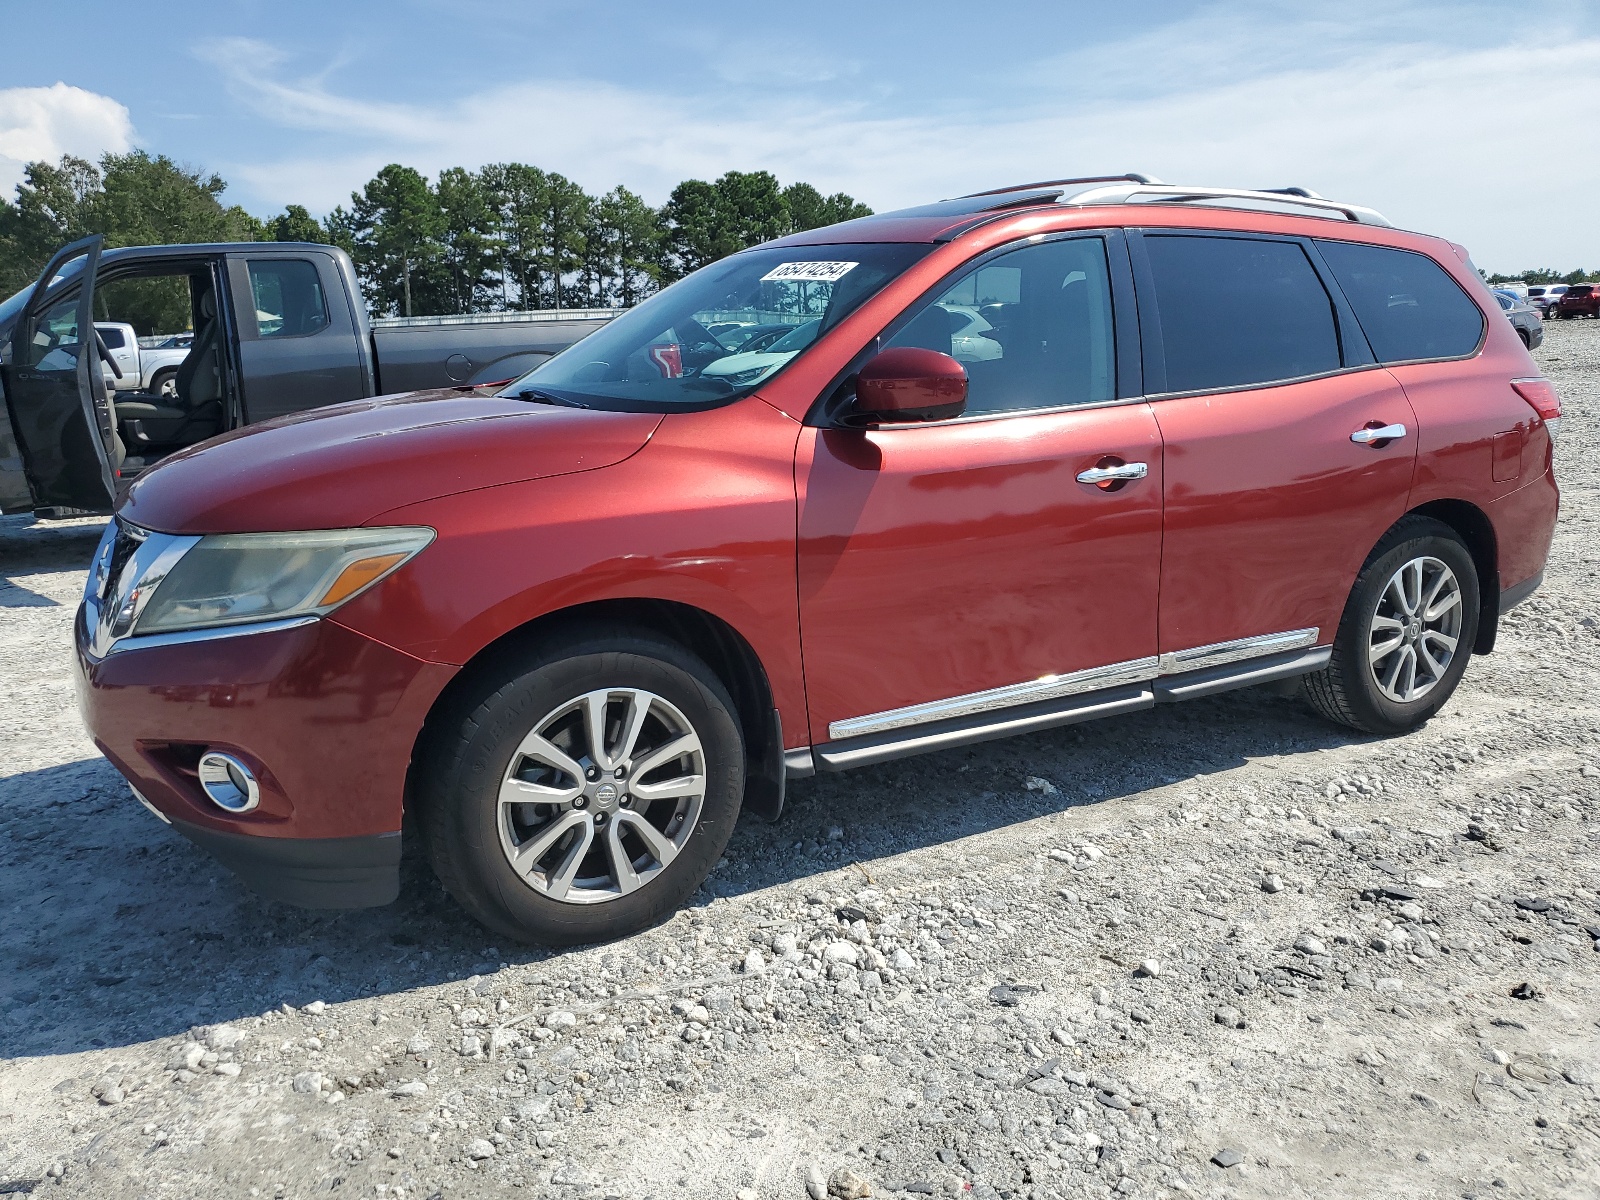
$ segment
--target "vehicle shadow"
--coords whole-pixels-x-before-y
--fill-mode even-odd
[[[54,574],[64,571],[86,571],[104,529],[104,519],[80,520],[57,524],[35,521],[30,517],[0,517],[0,609],[58,607],[62,602],[36,591],[21,581],[32,576]]]
[[[453,904],[412,845],[403,864],[402,898],[387,908],[349,912],[309,912],[263,900],[137,804],[118,775],[102,760],[84,760],[0,779],[0,907],[11,915],[0,927],[0,1056],[49,1055],[141,1042],[291,1004],[391,995],[494,971],[501,962],[525,963],[560,957],[563,952],[499,944]],[[1356,738],[1315,718],[1297,702],[1254,690],[791,784],[787,812],[776,825],[748,816],[739,823],[722,865],[694,898],[696,906],[800,881],[858,862],[870,874],[875,861],[1087,805],[1108,804],[1163,785],[1192,783],[1260,756],[1281,756],[1286,775],[1298,774],[1295,754],[1347,744]],[[647,933],[615,944],[618,956],[660,951]],[[1049,780],[1055,790],[1025,787],[1031,777]]]

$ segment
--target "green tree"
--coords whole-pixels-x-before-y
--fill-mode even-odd
[[[416,169],[389,163],[359,192],[353,193],[349,213],[339,212],[340,229],[347,237],[371,310],[382,315],[445,311],[451,290],[448,271],[443,264],[445,223],[437,195]]]
[[[842,192],[826,198],[812,185],[797,182],[782,190],[771,173],[728,171],[712,185],[699,180],[686,181],[675,188],[662,212],[666,271],[674,279],[738,250],[795,232],[872,214],[870,209]]]
[[[442,241],[444,262],[450,278],[453,304],[451,312],[464,313],[484,311],[494,307],[494,272],[498,255],[498,240],[495,236],[498,216],[490,191],[481,175],[458,167],[441,171],[436,189],[444,227]]]
[[[284,212],[265,221],[265,240],[281,242],[295,242],[319,244],[328,244],[330,239],[327,230],[309,212],[305,207],[297,204],[289,204]]]
[[[479,174],[492,215],[493,258],[501,278],[501,307],[536,307],[545,236],[543,220],[549,176],[537,168],[518,163],[487,164]]]
[[[662,274],[662,231],[660,214],[628,189],[619,186],[596,201],[593,238],[600,253],[602,282],[595,299],[600,304],[630,307],[659,287]]]

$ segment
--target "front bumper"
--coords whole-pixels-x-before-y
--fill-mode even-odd
[[[183,643],[119,649],[97,660],[90,653],[82,610],[76,626],[78,700],[83,719],[97,746],[150,806],[263,895],[313,907],[350,907],[386,903],[397,895],[401,824],[407,776],[416,739],[432,705],[457,668],[418,659],[325,619],[292,628]],[[260,782],[261,803],[249,813],[231,814],[206,798],[195,771],[199,756],[212,747],[235,755],[247,764]]]
[[[237,875],[250,889],[267,898],[307,908],[360,908],[389,904],[399,895],[400,832],[341,838],[309,839],[253,836],[222,832],[174,820],[174,827]]]

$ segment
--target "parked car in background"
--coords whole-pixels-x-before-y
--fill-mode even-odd
[[[1267,683],[1295,680],[1329,719],[1380,736],[1412,730],[1445,706],[1474,655],[1492,651],[1500,616],[1539,587],[1559,506],[1551,452],[1561,406],[1461,248],[1312,194],[1164,185],[1126,176],[1027,185],[808,231],[734,254],[688,276],[495,394],[432,391],[330,409],[235,432],[147,471],[129,489],[97,552],[76,625],[79,702],[94,741],[152,810],[269,896],[318,907],[385,904],[399,893],[402,837],[420,839],[443,885],[499,937],[590,944],[649,926],[685,901],[722,857],[741,807],[775,820],[786,781]],[[724,374],[731,352],[706,331],[733,310],[817,321],[791,355]],[[963,307],[975,306],[996,336],[970,334]]]
[[[109,353],[102,358],[102,368],[108,385],[117,393],[144,392],[156,397],[164,397],[169,403],[175,394],[175,381],[178,369],[189,352],[192,335],[173,335],[159,339],[144,339],[137,337],[133,326],[125,323],[97,322],[95,326],[101,342]],[[145,345],[147,341],[156,342],[151,346]]]
[[[1536,310],[1528,303],[1510,291],[1498,288],[1493,291],[1496,301],[1528,349],[1536,348],[1542,344],[1544,333],[1543,324]]]
[[[1526,301],[1529,297],[1529,285],[1519,282],[1509,282],[1501,284],[1491,284],[1494,290],[1508,292],[1520,300]]]
[[[1585,284],[1570,285],[1556,304],[1555,312],[1558,318],[1563,319],[1600,316],[1600,284]]]
[[[1528,301],[1539,313],[1542,318],[1548,319],[1552,318],[1554,305],[1567,290],[1568,284],[1555,284],[1553,285],[1530,285],[1528,289]]]
[[[103,239],[93,236],[59,250],[36,284],[0,303],[0,386],[9,420],[0,422],[0,511],[51,514],[58,508],[107,512],[138,475],[167,456],[216,435],[281,416],[384,394],[435,388],[466,388],[513,379],[608,322],[615,310],[588,310],[369,320],[349,255],[328,245],[249,243],[103,249]],[[137,345],[127,324],[91,322],[97,291],[125,279],[167,280],[187,293],[193,330],[188,344],[148,351]],[[78,330],[93,327],[98,335],[83,354]],[[125,367],[135,354],[142,368]]]

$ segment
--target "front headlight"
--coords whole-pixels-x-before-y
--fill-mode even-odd
[[[139,615],[132,632],[139,635],[328,613],[392,573],[431,542],[435,531],[421,526],[280,533],[210,535],[199,538],[165,574]]]

